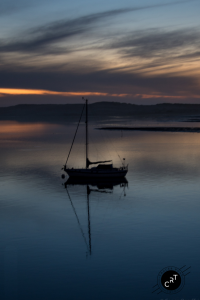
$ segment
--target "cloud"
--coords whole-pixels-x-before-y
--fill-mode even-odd
[[[149,77],[134,73],[127,73],[123,71],[112,72],[109,70],[103,70],[99,71],[91,70],[86,74],[82,74],[81,69],[79,73],[70,71],[60,72],[54,72],[50,69],[44,72],[28,71],[18,71],[12,72],[0,71],[0,77],[1,87],[9,89],[14,88],[19,89],[42,90],[62,92],[89,92],[93,93],[97,92],[103,94],[127,94],[136,95],[141,94],[160,96],[189,96],[200,95],[200,87],[196,78],[189,76],[176,76],[156,75]]]
[[[199,56],[200,36],[198,28],[179,30],[170,30],[153,29],[145,31],[137,31],[121,33],[121,36],[115,34],[114,29],[110,30],[107,36],[98,42],[100,26],[104,26],[107,19],[109,23],[112,18],[138,10],[151,9],[167,5],[176,5],[187,1],[176,2],[150,6],[120,9],[93,14],[68,20],[61,20],[28,30],[15,40],[5,40],[0,42],[0,62],[1,66],[0,75],[1,88],[39,90],[37,97],[48,94],[56,97],[56,93],[74,92],[77,96],[82,92],[92,93],[92,98],[97,93],[103,97],[122,94],[131,95],[136,98],[159,98],[182,97],[194,98],[200,96],[200,87],[195,76],[177,72],[177,65],[187,65],[187,61],[198,60]],[[89,36],[92,40],[87,44],[84,38]],[[87,48],[84,54],[80,46]],[[66,53],[63,57],[58,55]],[[156,73],[158,69],[160,74]],[[45,91],[53,91],[53,93]]]
[[[117,97],[121,97],[130,96],[127,94],[112,94],[100,92],[91,92],[87,91],[73,92],[61,92],[49,90],[38,90],[34,89],[30,90],[31,89],[26,89],[0,88],[0,98],[1,96],[12,95],[53,95],[68,97],[75,97],[80,96],[78,97],[87,96],[102,96]]]
[[[167,32],[163,30],[155,29],[154,30],[134,32],[131,34],[121,38],[117,41],[113,42],[112,44],[108,45],[108,48],[119,49],[124,54],[128,56],[139,56],[144,58],[155,57],[163,57],[164,52],[168,55],[172,53],[181,57],[183,50],[189,51],[188,58],[193,51],[196,55],[200,55],[198,51],[196,51],[200,45],[200,34],[199,30],[195,29],[185,29]]]
[[[9,42],[5,43],[1,42],[0,51],[3,52],[23,52],[40,51],[46,47],[50,44],[65,40],[78,35],[82,35],[87,32],[93,29],[95,23],[102,21],[103,19],[113,17],[120,14],[129,12],[129,9],[119,9],[116,10],[88,15],[83,17],[76,18],[71,20],[62,20],[55,22],[49,24],[44,26],[40,26],[31,30],[27,31],[24,35],[23,39],[19,39],[14,42]]]
[[[15,1],[11,0],[1,0],[0,14],[1,16],[8,15],[12,14],[21,10],[23,10],[33,5],[35,5],[29,1],[23,0],[19,0]]]
[[[60,20],[43,26],[39,26],[31,30],[29,30],[23,33],[23,38],[19,36],[16,41],[1,41],[0,52],[38,52],[42,51],[49,52],[53,51],[54,53],[58,52],[58,54],[62,52],[66,53],[66,49],[64,50],[59,49],[59,50],[49,48],[49,44],[54,44],[61,41],[65,41],[68,39],[79,35],[79,36],[94,29],[94,25],[106,19],[118,16],[118,15],[137,11],[142,10],[157,8],[165,6],[169,6],[184,3],[190,1],[177,1],[173,2],[168,2],[163,4],[159,4],[126,8],[107,11],[105,12],[96,13],[72,19],[73,20]],[[131,42],[125,41],[130,44]]]
[[[199,28],[179,29],[181,30],[152,29],[140,31],[136,31],[114,39],[101,47],[108,51],[115,51],[120,59],[126,65],[130,72],[139,74],[147,77],[157,75],[165,75],[165,77],[186,76],[186,77],[190,74],[192,77],[199,76],[200,56],[200,32]]]

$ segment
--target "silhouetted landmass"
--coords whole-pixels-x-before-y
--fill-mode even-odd
[[[198,122],[200,121],[200,104],[168,104],[146,105],[139,105],[114,102],[99,102],[97,103],[89,104],[89,116],[90,120],[101,120],[113,117],[130,117],[139,120],[148,119],[152,119],[160,121],[164,120],[173,119],[178,117],[179,121]],[[83,104],[50,105],[23,105],[19,105],[7,107],[0,107],[0,120],[13,120],[23,122],[62,122],[77,121],[82,110]]]
[[[95,129],[102,130],[115,130],[122,131],[120,130],[127,131],[147,131],[164,132],[198,132],[199,134],[200,130],[200,127],[166,127],[168,126],[162,127],[153,127],[147,126],[149,127],[105,127],[97,128]]]

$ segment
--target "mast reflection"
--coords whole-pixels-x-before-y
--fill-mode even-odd
[[[104,178],[100,179],[86,178],[75,178],[71,177],[64,183],[71,204],[75,215],[82,235],[87,248],[87,254],[91,255],[92,253],[92,248],[91,231],[90,210],[90,201],[89,196],[91,192],[106,193],[112,193],[114,186],[120,186],[120,188],[123,188],[124,196],[126,196],[125,192],[125,188],[128,187],[128,182],[125,178],[107,179],[109,178],[104,179]],[[74,206],[68,190],[68,186],[76,186],[78,185],[87,186],[87,204],[88,226],[88,243],[85,236],[80,223],[76,210]]]

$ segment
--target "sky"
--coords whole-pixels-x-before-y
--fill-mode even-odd
[[[82,96],[88,97],[90,102],[105,101],[114,101],[138,104],[175,103],[200,103],[200,0],[171,1],[163,0],[120,1],[116,0],[84,0],[65,1],[41,0],[30,1],[24,0],[1,0],[0,9],[0,106],[7,106],[21,104],[50,104],[81,103]]]

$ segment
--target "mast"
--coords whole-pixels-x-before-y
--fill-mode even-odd
[[[88,158],[88,101],[86,98],[85,102],[86,100],[86,122],[85,120],[86,128],[86,170],[88,167],[88,162],[87,164]]]

